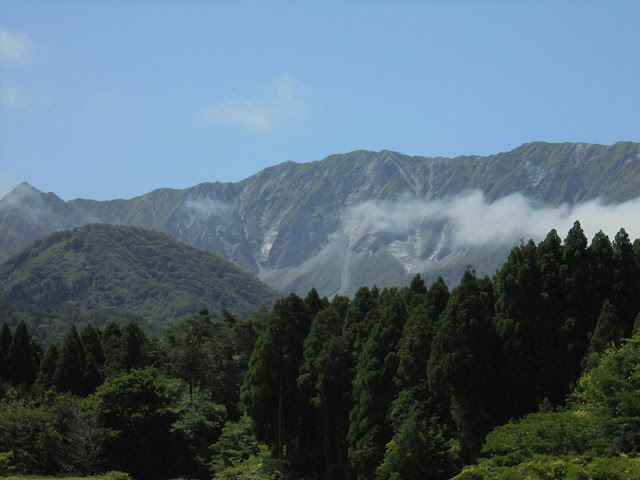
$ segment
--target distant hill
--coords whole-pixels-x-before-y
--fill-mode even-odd
[[[313,286],[323,295],[352,294],[362,285],[401,285],[420,272],[430,283],[441,273],[450,284],[458,280],[469,263],[481,274],[494,272],[521,235],[473,248],[461,247],[453,240],[450,219],[442,218],[401,225],[381,232],[352,214],[358,208],[405,199],[423,202],[445,201],[470,191],[480,191],[490,203],[517,192],[541,207],[575,206],[597,198],[607,204],[616,204],[640,196],[640,143],[622,142],[609,146],[590,144],[533,142],[510,151],[489,156],[437,157],[412,157],[389,151],[357,151],[303,164],[288,162],[268,168],[238,183],[205,183],[184,189],[158,189],[133,199],[104,201],[78,199],[65,202],[52,193],[44,193],[24,183],[0,201],[0,256],[7,256],[45,233],[93,222],[141,226],[162,231],[183,242],[217,254],[259,276],[265,282],[285,294],[292,291],[304,295]],[[417,205],[398,206],[383,214],[393,220]]]
[[[163,233],[131,226],[120,226],[101,224],[90,224],[82,227],[53,233],[37,240],[0,264],[0,295],[13,302],[47,307],[102,311],[106,309],[115,309],[137,315],[157,325],[163,325],[196,313],[204,306],[214,312],[225,308],[241,316],[249,316],[263,303],[269,307],[279,295],[253,276],[218,256],[181,243]]]

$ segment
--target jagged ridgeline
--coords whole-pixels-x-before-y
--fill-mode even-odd
[[[266,169],[238,183],[205,183],[186,189],[158,189],[133,199],[104,201],[78,199],[65,202],[52,193],[45,194],[24,183],[0,201],[0,258],[10,255],[35,239],[50,232],[96,222],[139,226],[164,232],[181,241],[219,255],[254,274],[278,291],[303,295],[313,287],[322,295],[353,295],[361,285],[389,286],[408,285],[415,272],[432,281],[441,274],[451,286],[458,281],[469,263],[481,274],[493,274],[519,239],[533,236],[529,231],[517,231],[483,242],[475,242],[478,232],[467,233],[458,228],[469,222],[451,217],[453,201],[475,190],[481,195],[464,204],[493,203],[518,192],[533,208],[566,206],[573,207],[597,198],[609,206],[637,198],[640,192],[640,144],[624,141],[611,146],[569,143],[553,144],[538,142],[523,145],[512,151],[489,156],[441,157],[412,157],[389,151],[357,151],[303,164],[288,162]],[[538,230],[541,237],[552,228],[570,228],[553,223]],[[485,221],[484,225],[509,223],[524,213],[513,214],[508,221]]]
[[[248,316],[263,304],[270,306],[277,297],[277,293],[255,277],[216,255],[184,244],[163,233],[136,227],[99,224],[90,224],[83,227],[52,233],[34,242],[0,264],[0,295],[16,303],[46,307],[97,311],[109,308],[132,313],[161,326],[183,318],[204,307],[216,312],[224,308],[241,316]]]

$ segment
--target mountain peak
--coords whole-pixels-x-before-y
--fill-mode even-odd
[[[42,192],[26,182],[23,182],[18,185],[5,196],[21,197],[28,196],[42,195]]]

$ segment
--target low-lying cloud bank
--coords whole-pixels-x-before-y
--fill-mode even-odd
[[[612,239],[621,228],[625,228],[632,240],[640,236],[640,197],[617,205],[605,205],[598,199],[572,207],[565,205],[553,208],[539,206],[518,192],[491,203],[487,202],[482,192],[472,191],[465,195],[441,200],[425,201],[406,196],[394,201],[376,202],[366,202],[348,209],[342,217],[344,229],[353,234],[377,233],[408,234],[418,231],[433,222],[449,222],[451,239],[455,248],[477,247],[490,243],[514,241],[522,237],[541,241],[551,229],[556,229],[562,239],[578,219],[589,241],[597,231],[602,230]]]

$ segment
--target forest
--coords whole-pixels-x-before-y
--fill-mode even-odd
[[[589,242],[577,221],[563,240],[554,229],[540,243],[521,241],[493,277],[477,277],[471,265],[452,291],[440,277],[428,286],[418,274],[407,288],[361,287],[354,297],[321,298],[314,288],[303,298],[294,294],[278,299],[272,309],[261,308],[246,319],[227,311],[211,312],[203,309],[189,319],[172,324],[162,336],[150,336],[136,323],[72,326],[59,344],[41,342],[30,329],[28,318],[11,329],[5,321],[0,332],[0,474],[78,475],[123,472],[118,478],[151,479],[324,479],[328,480],[495,479],[640,479],[640,239],[633,243],[623,228],[611,240],[601,231]]]

